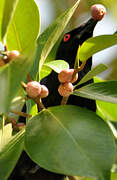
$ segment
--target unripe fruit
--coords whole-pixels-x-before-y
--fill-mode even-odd
[[[72,79],[73,77],[74,71],[77,71],[73,69],[66,69],[62,70],[58,75],[58,78],[61,83],[70,83],[68,82],[75,83],[73,82],[77,81],[78,77],[78,73],[76,73],[74,79]]]
[[[8,56],[7,54],[8,58],[8,61],[12,61],[11,60],[16,58],[20,55],[19,51],[15,50],[11,51],[9,51]]]
[[[46,86],[45,85],[41,85],[41,89],[40,98],[44,98],[48,96],[49,92]]]
[[[92,6],[91,9],[91,14],[93,19],[96,20],[100,20],[98,21],[102,20],[102,19],[106,13],[106,10],[104,6],[100,4],[96,4]]]
[[[60,84],[59,89],[58,87],[58,91],[61,96],[68,97],[73,91],[73,87],[72,83],[63,83],[65,84]]]
[[[28,82],[26,88],[27,95],[31,98],[35,98],[40,95],[41,91],[41,86],[39,82],[35,81],[30,81],[32,82]]]

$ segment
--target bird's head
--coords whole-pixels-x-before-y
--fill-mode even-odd
[[[92,17],[91,19],[90,19],[85,23],[77,28],[65,34],[60,44],[57,52],[56,59],[60,59],[64,60],[68,62],[70,66],[70,68],[73,68],[74,66],[76,56],[79,45],[80,45],[86,40],[91,37],[92,37],[93,33],[93,31],[98,21],[93,19]]]

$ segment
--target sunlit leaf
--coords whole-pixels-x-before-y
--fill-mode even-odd
[[[9,0],[11,1],[7,0],[4,0],[4,4],[3,13],[2,20],[1,35],[2,40],[3,39],[7,31],[8,27],[8,25],[9,25],[14,13],[18,0]]]
[[[49,75],[52,71],[52,69],[47,66],[45,66],[43,65],[41,69],[40,76],[40,80]]]
[[[111,180],[117,180],[117,173],[112,173],[111,176]]]
[[[9,142],[12,138],[12,124],[8,124],[6,125],[2,128],[0,130],[0,153],[2,150],[5,146],[5,145],[9,143]]]
[[[101,101],[96,101],[98,111],[102,114],[102,116],[105,120],[116,121],[117,121],[117,104],[109,103]]]
[[[7,36],[7,41],[6,43],[8,47],[8,50],[12,50],[14,49],[18,50],[22,53],[28,52],[26,51],[29,50],[32,45],[33,44],[34,44],[37,38],[39,31],[40,22],[39,21],[39,11],[37,6],[34,0],[30,0],[26,1],[22,0],[19,0],[13,17],[9,27],[8,29]]]
[[[94,54],[100,51],[112,46],[117,44],[117,34],[113,34],[115,35],[103,35],[90,38],[83,43],[80,49],[79,56],[80,60],[83,62],[85,61]]]
[[[49,67],[56,72],[58,73],[62,72],[60,71],[64,69],[69,69],[69,65],[66,61],[62,60],[54,60],[56,61],[51,61],[47,63],[44,64],[44,66],[48,66]]]
[[[59,37],[62,33],[65,27],[69,21],[74,12],[78,6],[78,5],[80,1],[81,0],[78,0],[73,7],[68,9],[64,12],[49,26],[39,37],[37,41],[37,48],[35,61],[33,69],[32,75],[35,79],[35,77],[38,71],[40,72],[43,64],[44,64],[44,62],[54,45],[58,39]]]
[[[0,41],[2,41],[2,36],[1,38],[2,33],[1,35],[2,25],[2,21],[4,9],[5,0],[1,0],[0,3]]]

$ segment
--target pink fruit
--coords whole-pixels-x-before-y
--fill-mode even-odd
[[[58,78],[61,83],[67,83],[72,82],[73,84],[76,80],[77,82],[78,77],[78,73],[76,73],[74,79],[71,78],[73,78],[73,74],[75,70],[73,69],[66,69],[64,70],[63,70],[59,73]]]
[[[106,10],[104,6],[100,4],[94,4],[96,5],[92,5],[91,10],[91,14],[93,19],[96,20],[100,20],[98,21],[102,20],[102,19],[106,13]]]
[[[20,55],[19,51],[15,50],[11,51],[9,51],[8,56],[8,61],[9,61],[16,58]]]
[[[35,98],[40,95],[41,91],[41,86],[39,82],[35,81],[30,81],[32,82],[28,82],[26,88],[27,95],[31,98]]]
[[[72,83],[63,83],[62,85],[61,83],[58,89],[59,94],[62,96],[66,97],[70,95],[73,91],[73,87]]]
[[[41,89],[40,98],[44,98],[48,96],[49,92],[46,86],[45,85],[41,85]]]

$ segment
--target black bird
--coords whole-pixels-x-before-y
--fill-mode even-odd
[[[94,28],[98,21],[91,18],[85,23],[79,27],[65,34],[60,44],[56,55],[56,59],[62,59],[68,62],[71,68],[75,67],[74,66],[76,56],[78,47],[86,40],[91,37],[92,37]],[[47,171],[42,168],[38,169],[36,164],[31,160],[25,152],[23,152],[13,172],[9,178],[8,180],[16,180],[20,179],[25,180],[64,180],[65,176]],[[43,99],[43,104],[47,107],[58,105],[60,105],[62,97],[58,94],[58,87],[60,83],[59,84],[58,78],[58,74],[53,71],[52,72],[52,73],[41,81],[41,85],[42,84],[46,85],[49,90],[49,95],[48,97]],[[85,107],[93,111],[97,110],[96,109],[96,106],[95,101],[71,95],[68,100],[68,104],[76,105],[78,106]],[[92,57],[90,57],[87,61],[85,66],[83,70],[79,73],[79,77],[78,82],[83,77],[91,70],[92,62]],[[82,85],[85,85],[93,82],[93,80],[90,80],[84,84]]]
[[[79,45],[80,45],[86,40],[91,37],[92,37],[94,28],[98,21],[91,18],[85,23],[79,27],[65,34],[60,44],[56,55],[56,59],[60,59],[64,60],[69,63],[70,68],[74,68],[74,65],[77,52]],[[59,84],[60,84],[58,80],[58,76],[56,72],[52,71],[52,73],[41,81],[42,84],[46,85],[46,86],[49,90],[49,96],[43,100],[44,105],[47,107],[58,105],[60,105],[62,97],[58,94],[58,88]],[[96,109],[95,101],[84,98],[78,97],[73,95],[69,97],[67,105],[68,104],[70,104],[88,108],[89,109],[95,111]],[[85,66],[83,70],[79,72],[79,77],[77,82],[81,80],[91,69],[92,63],[92,57],[90,57],[87,61]],[[91,80],[82,85],[85,85],[93,82],[93,80]]]

